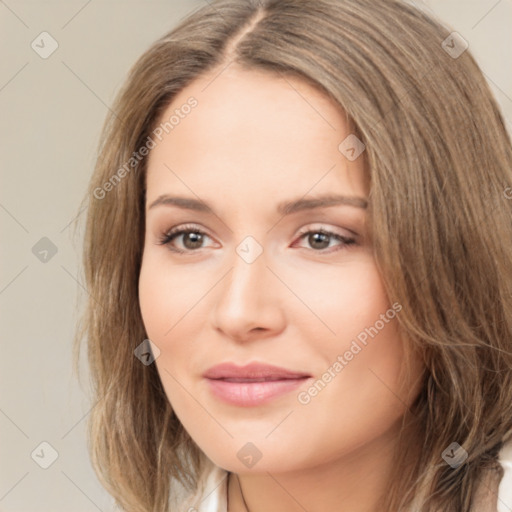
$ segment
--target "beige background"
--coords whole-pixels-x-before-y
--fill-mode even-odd
[[[77,317],[76,307],[81,289],[79,273],[81,241],[73,239],[69,226],[76,213],[94,164],[94,153],[105,114],[129,67],[150,44],[190,11],[204,4],[206,0],[129,1],[101,0],[56,0],[52,1],[0,0],[1,67],[0,74],[0,136],[3,148],[0,199],[0,220],[2,243],[2,264],[0,270],[1,349],[0,444],[0,511],[82,512],[113,509],[111,500],[98,483],[88,459],[85,436],[86,417],[92,405],[71,372],[71,342]],[[474,1],[430,0],[425,5],[464,37],[486,76],[506,118],[509,132],[512,124],[512,69],[510,65],[512,45],[512,0],[484,0]],[[48,31],[60,46],[49,58],[43,59],[32,49],[31,43],[43,31]],[[46,236],[58,251],[44,263],[38,259],[31,249]],[[40,445],[45,440],[58,454],[58,458],[45,470],[37,464],[51,461],[51,449]]]

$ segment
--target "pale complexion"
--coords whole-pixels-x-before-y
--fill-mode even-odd
[[[299,79],[243,70],[233,65],[195,80],[178,95],[161,118],[166,119],[192,95],[199,104],[152,149],[148,161],[145,244],[139,284],[141,310],[147,334],[162,352],[155,362],[167,395],[178,417],[195,442],[215,464],[238,475],[250,512],[333,511],[369,512],[379,510],[378,496],[385,491],[400,418],[419,392],[420,364],[417,360],[405,395],[397,379],[404,355],[395,319],[389,321],[322,391],[307,404],[299,403],[297,391],[306,390],[347,350],[354,339],[391,309],[366,234],[366,210],[358,205],[341,204],[283,214],[276,207],[283,202],[335,194],[367,200],[370,186],[364,170],[364,155],[351,162],[337,148],[350,133],[343,112],[323,94]],[[243,365],[255,361],[307,372],[314,377],[299,389],[257,407],[241,407],[223,402],[213,395],[201,374],[213,365],[227,361]],[[210,205],[214,213],[161,204],[148,208],[162,194],[202,200]],[[248,235],[254,238],[264,252],[249,265],[235,250]],[[249,470],[236,455],[250,441],[263,455]],[[204,232],[203,238],[180,234],[167,246],[158,243],[172,228],[186,225],[189,230]],[[245,511],[235,477],[230,479],[229,512]],[[314,238],[319,228],[335,234],[322,239]]]

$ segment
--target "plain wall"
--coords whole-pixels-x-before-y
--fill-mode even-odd
[[[0,199],[0,221],[2,237],[2,264],[0,268],[1,358],[0,379],[0,511],[82,512],[112,509],[111,499],[100,486],[88,459],[85,431],[87,416],[92,406],[71,370],[72,340],[77,319],[77,299],[82,288],[79,277],[81,243],[73,239],[70,227],[92,171],[101,127],[107,111],[128,69],[145,49],[189,12],[205,4],[205,0],[130,1],[100,0],[67,0],[41,1],[7,0],[0,3],[0,29],[2,48],[0,79],[0,136],[3,148]],[[486,76],[506,118],[509,131],[512,123],[512,69],[510,65],[512,6],[511,0],[485,0],[473,1],[429,0],[426,6],[463,36]],[[44,60],[30,44],[45,30],[59,43],[57,50]],[[39,466],[51,461],[52,449],[41,442],[48,442],[59,456],[46,470]],[[47,249],[47,262],[39,260]]]

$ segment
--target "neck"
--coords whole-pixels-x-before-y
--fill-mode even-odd
[[[374,441],[336,459],[328,461],[324,464],[295,471],[277,473],[272,471],[259,473],[230,474],[228,492],[229,512],[305,512],[323,512],[327,510],[358,512],[376,512],[382,510],[382,499],[389,487],[389,477],[393,474],[394,452],[396,448],[396,428]]]

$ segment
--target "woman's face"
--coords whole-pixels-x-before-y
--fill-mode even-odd
[[[364,171],[364,152],[348,129],[342,112],[324,95],[300,80],[229,67],[219,74],[218,69],[191,84],[178,95],[162,117],[163,122],[174,116],[166,130],[158,130],[148,161],[145,244],[139,284],[141,312],[148,337],[161,351],[155,362],[168,399],[187,432],[214,463],[230,471],[288,471],[326,463],[391,443],[398,421],[419,390],[419,361],[405,392],[399,388],[398,376],[404,356],[396,325],[401,305],[388,302],[365,229],[368,180]],[[256,372],[223,370],[204,376],[212,367],[225,363],[243,367],[251,363],[277,366],[289,372],[256,368]],[[171,238],[166,246],[160,243],[171,230],[189,230]],[[322,204],[314,202],[327,196],[348,198]],[[181,197],[183,202],[165,200],[164,196]]]

